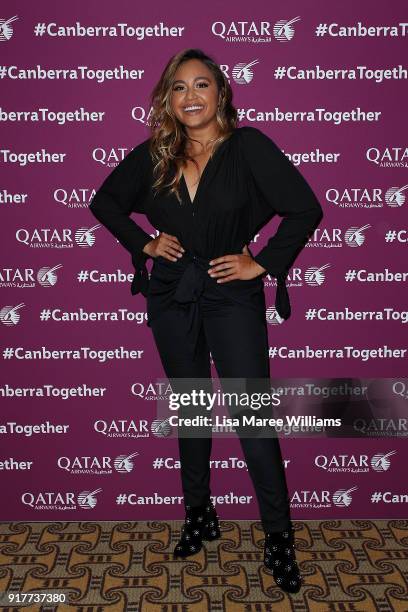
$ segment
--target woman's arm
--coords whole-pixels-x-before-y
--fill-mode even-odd
[[[258,211],[260,217],[276,213],[283,218],[276,232],[254,258],[270,275],[276,277],[282,290],[285,285],[285,280],[289,270],[300,252],[315,229],[323,218],[323,210],[317,198],[308,183],[288,158],[271,139],[255,127],[241,128],[243,154],[249,166],[259,198]],[[290,317],[290,306],[288,296],[281,292],[277,301],[284,318]],[[285,304],[280,303],[284,300]]]
[[[90,204],[89,209],[99,222],[105,226],[130,253],[135,270],[135,274],[131,288],[132,295],[141,291],[144,296],[147,292],[148,275],[145,263],[148,256],[143,250],[146,244],[151,241],[152,237],[130,218],[132,212],[144,213],[143,201],[149,187],[147,179],[149,171],[149,162],[148,139],[134,148],[115,168],[107,177],[95,194]]]

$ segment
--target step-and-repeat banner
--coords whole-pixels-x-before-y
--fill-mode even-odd
[[[407,226],[408,162],[406,109],[408,12],[403,2],[338,4],[293,2],[281,6],[258,0],[250,4],[206,3],[205,8],[185,2],[115,3],[95,2],[2,3],[0,18],[1,93],[0,190],[1,245],[0,294],[1,368],[0,467],[3,496],[0,520],[162,519],[181,518],[183,512],[177,439],[157,423],[157,400],[170,393],[147,320],[145,297],[129,293],[134,271],[128,254],[87,209],[93,195],[116,165],[149,134],[149,95],[171,55],[194,46],[213,56],[231,84],[241,125],[255,126],[271,137],[310,183],[325,211],[324,219],[296,261],[287,280],[293,315],[285,322],[274,312],[275,278],[265,277],[271,377],[285,381],[285,392],[306,407],[318,396],[348,415],[349,435],[313,435],[313,427],[300,438],[283,429],[280,437],[294,519],[407,517],[408,492],[406,484],[407,387]],[[223,518],[245,519],[258,517],[256,500],[237,436],[213,441],[211,490]],[[252,239],[251,250],[255,255],[281,221],[277,217]],[[155,238],[156,232],[141,214],[133,219]]]

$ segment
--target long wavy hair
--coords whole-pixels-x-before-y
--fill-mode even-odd
[[[232,102],[233,93],[230,85],[217,63],[200,49],[187,49],[176,54],[170,58],[158,82],[151,93],[150,99],[152,110],[149,122],[151,131],[150,152],[153,162],[153,189],[156,194],[161,190],[168,189],[170,193],[174,193],[181,204],[179,185],[182,174],[182,166],[190,159],[196,166],[199,174],[199,167],[196,161],[188,155],[186,147],[188,141],[193,139],[188,137],[184,126],[173,113],[171,106],[172,87],[176,71],[183,62],[192,59],[197,59],[203,62],[211,71],[217,85],[219,102],[216,117],[219,128],[219,136],[214,140],[211,153],[211,157],[219,145],[232,134],[237,125],[237,111]],[[172,170],[172,179],[166,183],[167,174]]]

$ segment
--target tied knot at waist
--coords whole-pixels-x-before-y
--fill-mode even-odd
[[[193,254],[189,252],[185,252],[181,258],[174,262],[166,259],[162,256],[153,259],[156,264],[167,267],[171,273],[179,276],[178,286],[174,296],[176,300],[181,303],[196,301],[204,289],[205,277],[209,268],[209,259]],[[149,283],[149,275],[146,266],[146,262],[147,256],[141,256],[133,255],[132,260],[135,270],[131,286],[131,293],[134,295],[140,292],[147,298]]]
[[[213,258],[209,259],[193,254],[189,252],[185,252],[181,258],[173,262],[161,256],[155,259],[156,263],[166,266],[171,266],[172,271],[176,270],[180,272],[180,278],[173,298],[179,303],[183,304],[191,302],[196,302],[204,290],[206,278],[212,278],[208,275],[209,263]],[[149,283],[149,275],[146,266],[146,261],[147,257],[143,252],[141,256],[133,256],[132,261],[135,267],[135,271],[131,286],[131,293],[134,295],[140,292],[147,298]],[[271,274],[277,278],[277,284],[275,300],[275,308],[281,318],[286,319],[290,318],[291,310],[290,301],[286,283],[287,271],[279,273]],[[215,277],[213,280],[218,287],[227,287],[228,282],[217,285]],[[247,281],[243,280],[240,282],[244,283]]]
[[[174,298],[177,302],[182,303],[195,302],[203,292],[205,285],[205,273],[208,278],[209,259],[190,254],[187,254],[187,258],[185,261],[185,267],[177,287]],[[183,255],[183,258],[179,258],[181,263],[185,256]]]

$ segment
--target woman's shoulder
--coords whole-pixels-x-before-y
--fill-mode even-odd
[[[256,153],[258,158],[262,154],[266,155],[275,154],[279,156],[281,155],[281,150],[275,141],[268,135],[256,127],[250,126],[243,126],[235,129],[239,136],[238,140],[242,143],[244,152],[248,153],[252,150]]]
[[[244,140],[248,142],[258,142],[268,140],[273,142],[270,136],[267,135],[262,131],[260,129],[253,126],[241,126],[236,128],[236,133]]]
[[[150,154],[149,150],[150,148],[150,143],[151,139],[150,137],[146,139],[145,139],[134,146],[132,150],[131,151],[132,156],[141,158],[145,157],[147,158]]]
[[[151,138],[149,137],[136,144],[129,152],[126,156],[126,166],[127,166],[133,169],[137,167],[142,169],[147,172],[151,168],[152,164],[152,160],[150,152],[150,144]]]

